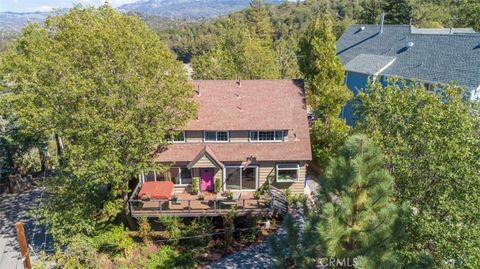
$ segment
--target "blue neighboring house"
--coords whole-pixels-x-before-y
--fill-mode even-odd
[[[464,87],[472,100],[480,99],[480,34],[469,28],[456,28],[422,29],[407,25],[354,25],[350,26],[337,42],[337,56],[341,59],[346,71],[345,84],[355,94],[365,88],[369,81],[377,78],[382,84],[386,84],[386,77],[396,77],[409,81],[415,80],[420,83],[424,83],[427,89],[431,89],[432,85],[447,84],[453,81]],[[353,126],[354,122],[352,105],[350,101],[342,112],[342,117],[346,118],[348,124]]]

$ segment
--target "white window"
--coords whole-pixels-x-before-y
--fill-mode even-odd
[[[227,131],[205,131],[204,134],[204,141],[207,142],[228,142],[229,140],[229,132]]]
[[[278,130],[274,131],[250,131],[250,141],[253,142],[282,142],[284,139],[284,131],[282,130]]]
[[[225,185],[227,190],[257,190],[258,174],[258,166],[249,166],[245,168],[240,166],[229,166],[225,168]]]
[[[191,170],[185,167],[173,167],[170,169],[172,182],[176,185],[191,185],[192,183],[192,177]]]
[[[299,177],[299,173],[300,167],[299,169],[299,164],[277,164],[276,167],[276,181],[281,183],[282,182],[293,182],[298,181]]]

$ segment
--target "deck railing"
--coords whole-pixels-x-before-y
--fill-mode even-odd
[[[273,204],[270,200],[263,197],[259,199],[252,198],[241,198],[233,199],[209,197],[205,197],[205,199],[200,199],[192,197],[191,199],[179,198],[141,200],[136,198],[141,185],[140,183],[135,189],[128,202],[128,207],[130,214],[134,217],[155,217],[165,215],[186,217],[207,216],[220,216],[225,214],[233,208],[235,208],[237,214],[239,215],[251,213],[256,214],[268,213],[272,210],[271,205]]]

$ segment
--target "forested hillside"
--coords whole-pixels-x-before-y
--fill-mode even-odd
[[[143,19],[160,34],[161,38],[176,52],[179,58],[187,62],[191,61],[192,57],[203,55],[214,50],[219,48],[226,35],[234,35],[234,31],[244,32],[246,28],[251,29],[256,19],[252,19],[252,14],[257,12],[257,16],[264,16],[262,19],[267,27],[271,28],[270,35],[257,38],[264,38],[270,50],[267,54],[273,54],[278,64],[279,78],[295,78],[298,74],[298,68],[296,64],[296,54],[298,40],[312,20],[318,14],[331,13],[334,19],[333,31],[338,38],[346,27],[353,23],[363,23],[374,24],[379,22],[382,9],[385,13],[385,24],[407,24],[411,23],[419,27],[474,27],[477,31],[480,30],[480,2],[473,0],[458,1],[452,0],[428,0],[424,1],[416,0],[412,1],[404,0],[397,1],[391,0],[365,0],[361,1],[347,0],[312,0],[293,2],[285,1],[280,5],[275,6],[263,3],[263,1],[253,0],[250,7],[223,17],[196,22],[155,20],[155,16],[144,16]],[[197,78],[219,78],[215,76],[209,75],[207,76],[197,76]],[[235,44],[240,47],[246,44]]]

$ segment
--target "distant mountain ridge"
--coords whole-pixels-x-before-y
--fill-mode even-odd
[[[69,10],[65,8],[65,9],[58,10],[47,12],[7,12],[0,12],[0,32],[16,32],[23,28],[28,22],[35,22],[40,23],[44,21],[49,15],[54,15],[58,13],[63,13]]]
[[[183,19],[189,19],[210,18],[225,15],[242,9],[248,6],[251,0],[142,0],[137,2],[122,5],[117,9],[128,12],[135,12],[164,17]],[[265,3],[278,4],[282,3],[282,0],[266,0]]]

